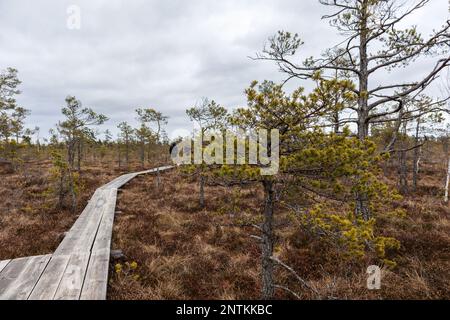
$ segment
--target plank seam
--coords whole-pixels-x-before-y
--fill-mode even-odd
[[[52,259],[52,255],[48,255],[50,256],[45,266],[39,276],[37,280],[34,284],[32,289],[30,291],[26,298],[27,301],[31,295],[39,282],[42,276],[47,268],[49,264]]]
[[[0,271],[0,275],[2,271],[5,270],[6,267],[10,264],[13,259],[11,259],[7,261],[9,262],[6,263],[6,266],[5,264],[1,270]]]
[[[60,256],[67,256],[67,262],[63,268],[60,279],[53,282],[56,288],[50,299],[54,300],[58,291],[62,288],[61,285],[73,257],[77,255],[87,255],[87,262],[81,282],[81,287],[75,298],[79,300],[82,298],[83,291],[86,287],[86,281],[90,265],[94,260],[93,258],[95,245],[99,234],[102,223],[109,223],[110,214],[112,217],[112,222],[110,235],[109,248],[98,249],[99,252],[107,253],[106,259],[110,262],[110,253],[112,241],[113,226],[115,218],[115,211],[117,204],[118,196],[117,192],[128,183],[132,180],[141,175],[152,174],[169,170],[174,168],[174,166],[164,166],[160,167],[138,172],[125,174],[114,179],[108,183],[96,189],[93,195],[86,206],[83,211],[90,205],[95,205],[91,202],[95,195],[99,191],[107,192],[107,195],[104,195],[106,202],[103,206],[99,219],[99,222],[94,230],[93,240],[84,248],[80,248],[81,251],[73,251],[77,248],[77,243],[72,247],[72,251],[68,250],[67,254],[61,253],[57,253],[59,248],[64,241],[63,240],[53,254],[49,254],[41,256],[29,257],[22,258],[39,258],[46,259],[38,262],[45,263],[35,282],[33,283],[29,292],[24,299],[29,300],[43,277],[53,259]],[[28,268],[27,265],[33,263],[30,260],[19,273],[16,278],[20,279]],[[7,263],[0,269],[0,275],[9,266],[14,259],[7,260]],[[84,219],[90,219],[93,215],[90,211],[88,216],[83,216]],[[69,231],[73,229],[79,219],[77,219],[72,227]],[[107,201],[108,199],[113,199],[115,203]],[[111,208],[112,212],[109,211]]]

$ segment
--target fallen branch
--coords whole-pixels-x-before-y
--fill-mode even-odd
[[[423,143],[415,145],[415,146],[409,148],[403,149],[396,149],[391,151],[392,153],[407,152],[414,150],[421,147],[425,145],[425,142],[423,142]]]
[[[273,256],[270,259],[279,265],[283,267],[296,277],[296,278],[302,285],[310,290],[316,294],[319,299],[321,299],[322,298],[319,292],[314,288],[310,285],[302,278],[290,267],[281,261],[277,258]]]
[[[261,242],[263,241],[261,237],[254,235],[249,235],[249,237],[257,240]]]
[[[296,293],[287,287],[279,285],[274,285],[274,288],[278,288],[286,291],[290,293],[298,299],[301,300],[301,296],[300,296]]]

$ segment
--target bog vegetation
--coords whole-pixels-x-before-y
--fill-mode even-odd
[[[415,28],[400,28],[411,14],[422,9],[429,1],[420,0],[409,6],[394,1],[360,0],[319,0],[334,12],[323,17],[347,39],[339,45],[324,49],[321,57],[302,57],[302,40],[298,34],[280,30],[254,59],[273,62],[286,77],[286,82],[254,81],[245,90],[247,106],[230,111],[213,100],[205,98],[186,110],[186,115],[199,128],[195,135],[212,139],[203,145],[204,150],[226,131],[279,130],[279,149],[269,142],[269,152],[280,152],[279,171],[274,175],[261,174],[264,165],[210,164],[203,162],[180,166],[168,175],[135,182],[120,199],[121,213],[117,219],[114,244],[124,251],[128,260],[114,263],[111,278],[111,298],[370,298],[383,297],[406,298],[441,298],[450,296],[448,250],[450,245],[449,198],[450,167],[448,114],[450,90],[449,69],[450,22],[446,22],[426,38]],[[0,149],[3,198],[20,191],[20,199],[13,197],[3,203],[0,218],[1,258],[39,253],[55,245],[56,240],[36,241],[31,253],[29,245],[15,246],[27,232],[58,234],[67,228],[94,189],[114,174],[168,163],[170,142],[164,129],[170,120],[164,113],[149,107],[134,107],[138,127],[123,121],[117,125],[117,135],[100,128],[109,118],[84,105],[75,97],[69,95],[61,109],[61,121],[42,139],[38,127],[26,128],[27,109],[17,105],[20,83],[17,70],[9,68],[0,73]],[[433,61],[426,73],[409,82],[390,82],[401,68],[413,69],[422,55]],[[385,288],[380,292],[369,292],[365,285],[366,267],[377,264],[383,271]],[[313,82],[313,90],[301,87],[286,93],[285,83]],[[441,96],[429,96],[427,90],[433,82],[442,86]]]

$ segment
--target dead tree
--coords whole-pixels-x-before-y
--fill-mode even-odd
[[[417,147],[414,151],[413,166],[413,180],[412,185],[413,191],[417,191],[417,187],[419,171],[419,167],[422,148],[421,147]],[[420,136],[419,138],[421,121],[420,116],[417,120],[416,124],[414,141],[415,145],[419,145],[420,141]]]
[[[428,4],[431,0],[418,0],[408,7],[406,3],[402,5],[393,0],[319,0],[321,4],[337,10],[333,13],[322,17],[346,37],[345,41],[325,51],[322,58],[309,58],[298,64],[293,57],[299,50],[303,43],[297,34],[281,31],[275,36],[269,39],[269,45],[255,59],[274,61],[282,72],[287,74],[287,81],[294,78],[301,79],[314,79],[318,77],[332,77],[336,71],[345,72],[355,83],[354,93],[358,96],[357,103],[347,108],[357,116],[341,119],[340,124],[356,123],[358,136],[362,141],[369,136],[370,125],[379,121],[396,121],[402,105],[397,102],[409,96],[417,95],[430,85],[450,64],[449,48],[450,44],[450,21],[445,21],[443,26],[435,31],[427,38],[421,36],[415,26],[408,29],[398,29],[407,18]],[[376,83],[373,79],[389,70],[391,73],[401,67],[414,66],[417,57],[433,54],[438,58],[428,71],[417,80],[393,83]],[[370,215],[366,206],[364,195],[357,195],[357,206],[360,215],[367,219]],[[370,88],[369,83],[376,84]]]

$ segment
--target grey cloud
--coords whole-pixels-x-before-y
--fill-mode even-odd
[[[268,37],[281,29],[299,33],[306,45],[301,50],[302,57],[318,54],[331,44],[339,42],[340,36],[319,18],[328,11],[315,0],[306,1],[292,0],[229,0],[225,1],[211,0],[129,1],[111,0],[84,1],[48,0],[41,1],[1,0],[0,5],[0,70],[12,65],[19,69],[23,92],[17,101],[33,111],[27,125],[41,127],[43,135],[61,119],[60,110],[66,95],[75,95],[86,105],[108,115],[111,120],[103,127],[115,130],[116,125],[123,120],[135,123],[134,108],[142,106],[151,106],[170,116],[168,132],[181,127],[191,128],[184,111],[205,95],[230,108],[245,105],[244,89],[253,80],[271,79],[277,81],[283,78],[274,64],[266,62],[256,62],[247,58],[261,50]],[[433,1],[413,22],[427,33],[448,17],[446,1]],[[67,9],[72,3],[81,7],[81,30],[66,29]],[[430,63],[425,62],[416,70],[425,72]],[[289,87],[305,84],[293,83]],[[404,73],[402,77],[412,76]]]

